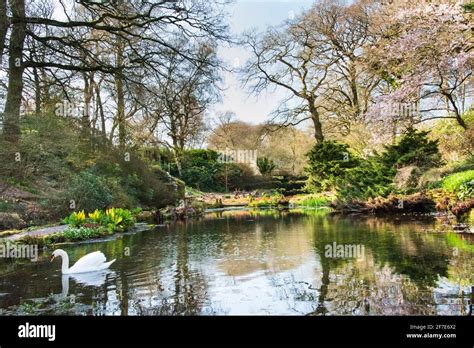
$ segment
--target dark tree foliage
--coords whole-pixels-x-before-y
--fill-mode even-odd
[[[438,149],[437,141],[432,141],[427,137],[428,132],[420,131],[410,128],[401,138],[398,143],[385,147],[385,151],[381,154],[364,159],[351,154],[348,145],[327,141],[315,145],[308,155],[309,163],[307,170],[309,175],[308,187],[311,191],[320,192],[329,190],[336,191],[341,198],[348,199],[365,199],[378,196],[384,196],[392,191],[392,181],[398,168],[413,165],[426,169],[441,165],[441,156]]]
[[[338,196],[347,199],[365,199],[378,196],[383,196],[390,192],[391,180],[390,171],[381,163],[377,157],[365,159],[360,158],[351,153],[348,145],[339,143],[332,141],[325,141],[315,145],[308,155],[309,159],[309,164],[307,168],[309,179],[307,187],[310,191],[319,192],[331,190],[337,192]]]
[[[266,157],[260,157],[258,158],[257,159],[257,166],[261,174],[265,176],[266,175],[270,175],[276,167],[276,165],[274,161]]]
[[[438,147],[438,142],[433,140],[428,139],[429,132],[422,131],[418,131],[410,127],[397,144],[388,146],[386,146],[386,151],[381,156],[381,160],[387,167],[395,169],[410,165],[414,165],[425,169],[435,167],[441,165],[442,162],[440,153]]]
[[[359,163],[358,159],[350,153],[348,145],[339,143],[332,141],[323,141],[325,142],[315,144],[308,154],[308,166],[307,170],[309,174],[309,186],[318,191],[324,191],[334,189],[336,188],[336,179],[342,177],[347,169],[356,167]]]
[[[218,191],[222,192],[230,190],[243,189],[251,185],[255,178],[251,169],[246,165],[222,160],[218,152],[211,150],[195,149],[197,150],[188,150],[184,151],[181,157],[181,172],[178,169],[175,161],[168,164],[162,163],[163,168],[169,167],[171,175],[175,176],[184,181],[186,185],[203,191]],[[172,160],[172,156],[168,156],[165,160]]]

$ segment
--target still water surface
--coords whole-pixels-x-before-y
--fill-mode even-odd
[[[236,314],[333,315],[468,315],[472,308],[472,286],[474,282],[474,238],[468,235],[440,232],[439,223],[422,217],[384,219],[331,216],[317,211],[297,212],[268,211],[232,211],[208,214],[202,219],[159,228],[149,232],[126,235],[114,240],[65,246],[72,262],[91,251],[102,250],[108,259],[117,258],[109,272],[66,276],[60,274],[60,261],[49,262],[50,249],[44,252],[38,262],[22,261],[0,261],[0,314],[165,315],[232,315]],[[340,245],[362,246],[362,255],[327,255],[328,245],[332,247]]]

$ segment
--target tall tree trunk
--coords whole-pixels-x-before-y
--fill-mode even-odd
[[[103,105],[101,97],[101,91],[98,83],[94,80],[93,81],[93,86],[96,96],[97,105],[100,118],[101,130],[102,135],[105,142],[107,139],[105,114]],[[97,56],[99,56],[101,52],[98,40],[95,47]],[[100,81],[104,80],[101,77]]]
[[[84,97],[84,109],[83,114],[81,120],[82,127],[85,134],[90,135],[91,125],[90,110],[92,95],[91,76],[90,78],[89,73],[85,72],[83,73],[84,85],[84,91],[83,89]]]
[[[119,145],[121,148],[125,148],[126,138],[125,112],[125,102],[123,84],[123,80],[121,76],[116,75],[115,79],[117,99],[117,112],[116,114],[118,127]]]
[[[35,103],[35,112],[36,116],[40,116],[42,113],[42,98],[41,83],[38,68],[35,67],[32,69],[34,81]],[[36,53],[36,46],[34,40],[31,44],[30,55],[29,59],[31,60],[29,61],[38,61]]]
[[[8,29],[9,21],[8,23],[7,10],[7,0],[0,0],[0,64],[2,61],[3,53],[5,45],[6,36]]]
[[[44,68],[37,68],[43,86],[41,94],[42,100],[42,108],[44,113],[48,113],[49,111],[50,113],[53,108],[53,104],[52,106],[49,88],[49,82],[48,77]]]
[[[354,112],[354,119],[358,122],[361,114],[361,109],[360,105],[358,89],[357,80],[357,74],[356,69],[353,62],[352,64],[351,62],[350,73],[350,85],[352,97],[352,105]]]
[[[124,90],[123,77],[120,69],[115,75],[115,83],[117,99],[117,106],[116,117],[118,126],[119,140],[119,146],[124,149],[126,141],[125,108],[125,101]],[[123,63],[123,44],[120,39],[118,39],[117,46],[116,66],[121,67]]]
[[[313,123],[314,127],[314,135],[317,143],[322,143],[324,140],[321,121],[320,122],[320,117],[319,113],[314,105],[314,100],[310,99],[311,100],[308,100],[309,105],[309,109]]]
[[[446,101],[447,99],[447,104],[450,102],[453,108],[457,123],[458,123],[465,131],[468,127],[465,121],[463,120],[461,111],[459,109],[453,96],[449,93],[445,93]]]
[[[37,68],[33,68],[34,81],[35,89],[35,110],[36,116],[38,116],[42,114],[41,101],[42,98],[41,93],[41,88],[39,76]]]
[[[10,0],[10,5],[12,13],[12,29],[9,46],[9,64],[8,89],[4,112],[4,134],[6,139],[13,142],[19,141],[20,131],[19,121],[23,86],[23,81],[22,77],[24,69],[22,61],[22,57],[25,38],[26,25],[25,20],[25,4],[24,0]]]
[[[94,81],[94,88],[95,90],[97,103],[99,112],[101,128],[101,132],[103,137],[106,138],[106,126],[105,115],[103,107],[102,99],[101,98],[99,85]]]
[[[175,157],[175,162],[177,167],[178,173],[181,178],[182,175],[182,167],[181,163],[182,155],[183,153],[181,147],[180,149],[178,138],[173,134],[171,135],[173,144],[173,150]]]

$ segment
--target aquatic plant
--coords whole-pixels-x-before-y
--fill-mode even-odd
[[[106,216],[105,221],[106,228],[110,231],[123,231],[127,228],[131,226],[136,222],[130,210],[119,208],[108,208],[105,213]]]
[[[268,194],[264,194],[263,197],[259,198],[255,198],[251,196],[250,195],[248,206],[251,207],[275,207],[279,205],[283,204],[283,200],[284,196],[281,193],[277,192],[273,192],[275,193]]]
[[[79,226],[86,222],[86,216],[84,211],[80,211],[78,212],[74,212],[69,215],[69,217],[67,217],[62,221],[65,223],[75,227]]]
[[[74,212],[62,221],[70,226],[69,231],[66,238],[71,240],[86,239],[81,237],[91,234],[91,238],[96,236],[90,230],[99,230],[98,235],[103,235],[103,230],[104,228],[110,232],[122,232],[135,224],[135,218],[130,210],[119,208],[108,208],[105,212],[97,209],[93,212],[86,215],[84,211]],[[84,228],[82,230],[78,228]]]
[[[308,195],[298,196],[291,200],[290,199],[290,204],[299,207],[305,207],[314,208],[327,207],[337,198],[333,195],[316,194],[314,195]]]
[[[96,209],[93,213],[89,213],[88,215],[89,219],[96,223],[101,224],[102,221],[104,217],[104,215],[100,210]]]

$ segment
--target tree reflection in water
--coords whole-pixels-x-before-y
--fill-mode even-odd
[[[112,268],[114,273],[106,277],[103,284],[90,284],[70,279],[68,293],[75,296],[75,305],[65,305],[49,298],[50,294],[60,294],[62,290],[60,271],[47,261],[46,254],[38,263],[2,261],[4,273],[0,280],[0,314],[23,314],[22,305],[25,301],[39,302],[37,314],[148,315],[270,314],[357,315],[410,315],[417,314],[440,315],[453,314],[468,315],[471,310],[474,261],[473,237],[441,232],[435,220],[417,217],[383,219],[374,217],[364,218],[333,216],[317,211],[239,210],[206,215],[203,219],[189,221],[143,233],[125,235],[121,238],[104,242],[89,243],[65,247],[73,261],[92,251],[101,250],[109,258],[118,258]],[[365,254],[362,259],[325,257],[325,246],[334,244],[364,245]]]

